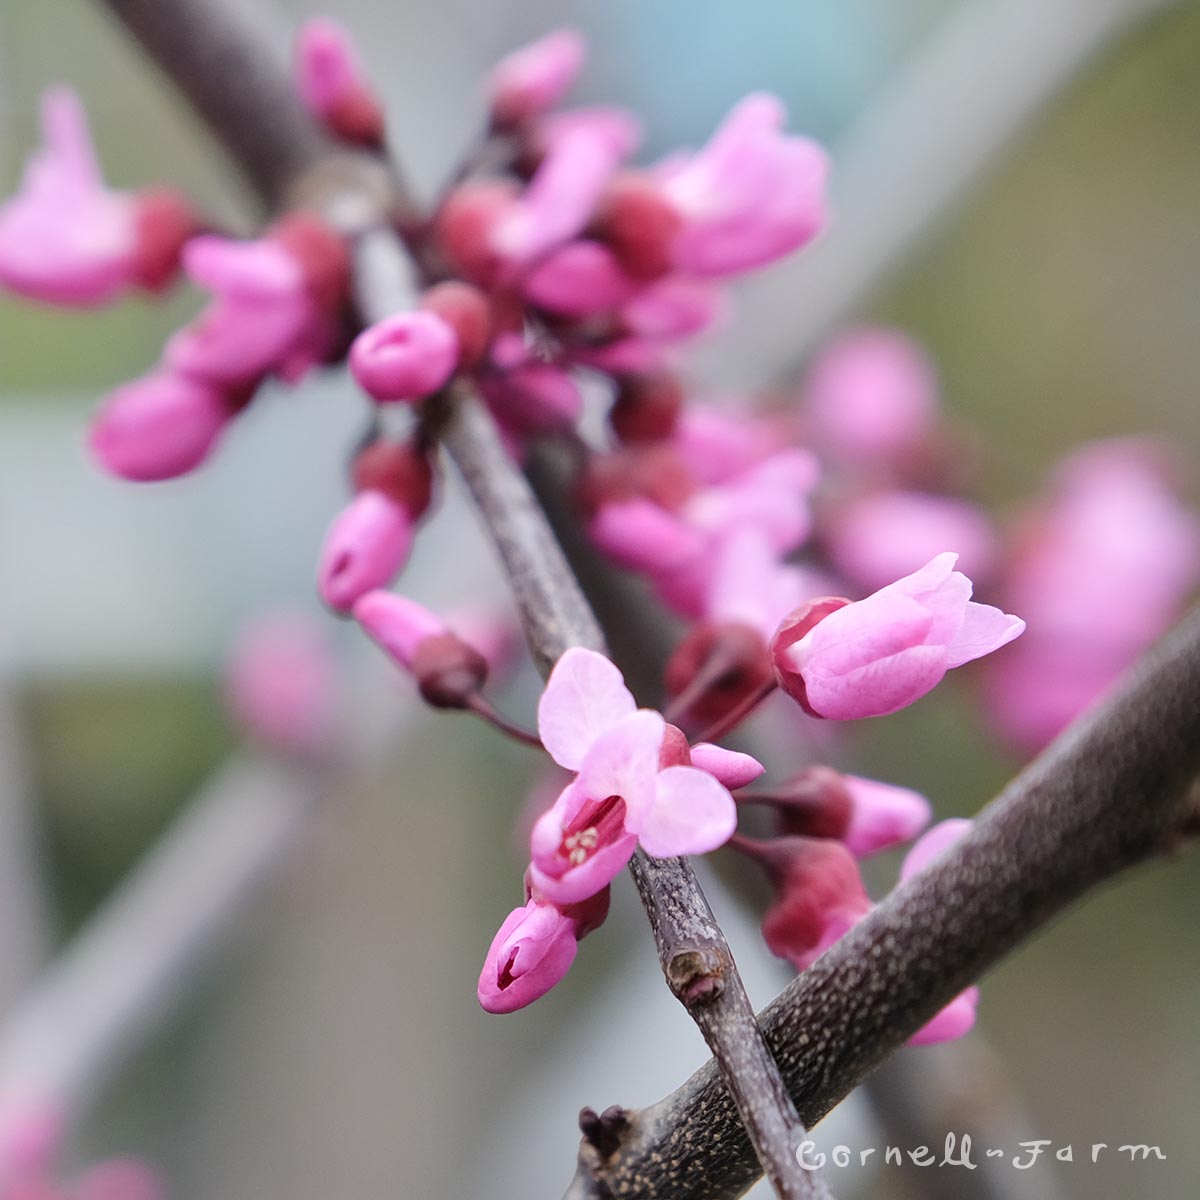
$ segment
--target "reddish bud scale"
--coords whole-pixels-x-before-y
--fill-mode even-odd
[[[412,670],[423,698],[433,707],[461,709],[467,707],[470,697],[476,694],[486,680],[488,672],[487,661],[479,652],[452,633],[423,638],[413,657]]]
[[[652,375],[624,376],[619,379],[616,399],[609,415],[610,424],[614,432],[623,443],[639,443],[660,441],[670,437],[675,430],[683,402],[683,387],[678,378],[666,371]]]
[[[842,597],[819,597],[799,607],[786,617],[772,638],[770,649],[770,661],[780,687],[799,703],[803,710],[811,716],[822,717],[808,703],[806,686],[802,675],[788,664],[783,656],[785,651],[805,636],[816,624],[831,613],[851,603],[849,599]]]
[[[200,230],[200,222],[191,205],[180,193],[167,188],[141,190],[136,197],[136,213],[137,243],[134,277],[139,286],[153,292],[162,291],[179,273],[183,245]]]
[[[690,766],[692,761],[688,739],[684,733],[675,725],[668,723],[665,727],[659,758],[659,765],[660,771],[672,766]]]
[[[480,289],[460,281],[446,281],[431,287],[421,296],[421,307],[436,314],[452,328],[459,344],[459,367],[469,370],[482,360],[493,335],[493,311],[488,298]]]
[[[590,232],[610,247],[624,270],[635,279],[648,283],[667,274],[673,266],[671,252],[673,241],[682,221],[678,212],[663,196],[653,180],[628,171],[617,177],[610,186],[590,227]]]
[[[282,218],[271,226],[267,235],[284,247],[301,266],[309,294],[320,309],[331,316],[339,313],[348,304],[350,287],[350,253],[345,239],[316,215],[297,211]]]
[[[359,86],[343,94],[332,109],[325,113],[323,120],[329,131],[342,141],[371,150],[378,150],[383,147],[385,138],[385,119],[384,112],[376,96],[367,88]]]
[[[826,766],[816,766],[807,769],[787,783],[774,803],[777,827],[781,834],[823,838],[842,839],[848,830],[853,812],[853,799],[840,773]]]
[[[707,726],[720,721],[752,695],[761,690],[771,677],[771,664],[760,634],[748,626],[737,623],[716,624],[704,622],[695,625],[676,648],[665,668],[664,683],[668,697],[681,696],[702,673],[715,672],[711,681],[688,707],[687,712],[695,720]]]
[[[395,442],[380,438],[368,444],[355,458],[352,469],[353,484],[356,492],[375,490],[387,495],[405,508],[414,520],[423,515],[431,503],[433,484],[433,466],[430,456],[411,442]]]
[[[604,455],[593,455],[582,473],[576,497],[586,513],[593,514],[604,504],[639,498],[649,499],[670,511],[678,511],[696,490],[696,482],[683,461],[673,447],[661,444],[649,444],[626,448]]]

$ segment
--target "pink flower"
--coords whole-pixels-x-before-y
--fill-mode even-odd
[[[521,438],[572,427],[581,415],[583,401],[578,386],[569,372],[553,364],[531,361],[526,365],[517,366],[480,382],[480,386],[497,420],[509,432]]]
[[[572,29],[563,29],[550,34],[506,56],[493,70],[487,83],[493,122],[499,126],[512,126],[555,106],[574,82],[583,66],[586,50],[582,37]]]
[[[209,236],[192,239],[185,249],[184,266],[192,280],[215,294],[212,302],[197,320],[175,334],[168,343],[163,360],[175,372],[227,386],[252,386],[271,373],[293,383],[329,354],[337,339],[340,310],[345,301],[348,282],[346,248],[341,239],[318,220],[298,214],[278,224],[264,239],[242,242]]]
[[[135,286],[158,289],[176,273],[180,248],[197,223],[183,200],[171,192],[119,193],[106,188],[90,141],[85,113],[77,96],[67,88],[55,88],[43,96],[41,118],[44,146],[29,160],[18,192],[0,208],[0,285],[33,299],[65,306],[94,306],[106,303]]]
[[[695,560],[707,550],[702,536],[677,515],[648,499],[636,498],[601,504],[588,526],[589,536],[600,549],[620,564],[634,570],[649,571],[669,570]]]
[[[372,148],[378,147],[383,142],[384,118],[381,107],[366,77],[354,45],[347,31],[339,24],[326,18],[319,17],[308,20],[302,27],[297,38],[295,69],[297,86],[305,107],[336,136],[346,141]]]
[[[360,492],[335,520],[326,537],[318,569],[318,586],[322,599],[333,609],[345,613],[367,592],[387,585],[398,573],[410,554],[414,538],[414,519],[407,507],[382,491],[372,489]]]
[[[109,396],[93,420],[89,436],[89,451],[101,467],[115,476],[134,481],[159,481],[183,475],[203,463],[214,449],[222,433],[240,407],[225,390],[205,382],[162,370],[121,386]]]
[[[450,379],[457,367],[460,355],[459,343],[454,330],[442,317],[431,311],[415,311],[395,314],[365,329],[353,342],[350,353],[350,366],[357,382],[377,402],[413,401],[422,399],[440,390]]]
[[[764,94],[752,94],[736,105],[702,151],[680,161],[673,161],[661,168],[661,189],[680,214],[681,226],[674,243],[674,262],[684,273],[710,277],[743,272],[777,259],[807,243],[818,233],[825,221],[825,190],[828,165],[825,153],[815,142],[781,133],[786,113],[777,98]]]
[[[913,839],[927,826],[932,814],[931,806],[925,797],[913,790],[853,775],[843,775],[842,779],[850,794],[852,803],[848,827],[842,836],[847,846],[856,857],[863,858]]]
[[[803,399],[817,444],[843,462],[876,467],[891,464],[918,451],[932,433],[937,414],[937,381],[931,360],[915,342],[897,331],[867,328],[844,334],[823,350],[812,365],[804,385]]]
[[[584,127],[565,134],[552,145],[521,196],[498,217],[489,232],[492,247],[502,261],[512,266],[525,267],[578,235],[591,217],[620,160],[619,148],[607,137]]]
[[[990,521],[978,505],[953,497],[903,491],[879,491],[841,505],[829,527],[826,538],[834,566],[850,580],[868,590],[876,589],[926,563],[940,548],[949,547],[957,553],[964,572],[974,579],[993,573],[996,555],[996,536]]]
[[[231,713],[250,736],[278,750],[302,754],[320,750],[329,743],[333,724],[334,666],[321,627],[295,613],[271,613],[255,621],[239,635],[226,675],[226,696]]]
[[[563,978],[573,962],[577,951],[575,922],[554,904],[530,900],[526,905],[511,912],[499,929],[489,948],[479,980],[477,992],[480,1005],[490,1013],[508,1013],[526,1006],[546,993]]]
[[[859,602],[815,601],[785,621],[773,640],[772,649],[779,684],[812,715],[843,720],[885,715],[907,706],[931,691],[949,669],[996,650],[1022,633],[1024,622],[995,608],[970,602],[971,581],[953,569],[957,555],[943,552],[919,570]]]
[[[443,621],[428,609],[404,596],[378,589],[365,595],[354,604],[354,617],[374,641],[399,665],[408,670],[412,670],[420,647],[426,640],[445,636],[449,631]]]
[[[736,826],[736,808],[728,790],[706,771],[688,765],[659,766],[666,725],[659,713],[638,709],[617,668],[603,656],[581,648],[570,648],[556,664],[539,705],[538,718],[542,742],[555,761],[578,774],[535,826],[531,840],[533,885],[556,903],[573,903],[594,894],[620,871],[638,843],[652,856],[663,857],[707,852],[726,842]]]
[[[909,1045],[930,1045],[964,1036],[974,1026],[979,996],[979,988],[971,987],[960,994],[909,1039]],[[941,822],[930,829],[916,843],[905,858],[900,871],[901,883],[923,870],[970,831],[972,821],[954,817]]]

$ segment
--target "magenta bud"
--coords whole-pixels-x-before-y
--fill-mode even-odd
[[[366,633],[400,666],[412,672],[419,647],[428,638],[439,638],[447,634],[447,628],[435,614],[421,605],[401,595],[383,590],[367,592],[354,606],[353,614]]]
[[[477,993],[480,1005],[489,1013],[508,1013],[526,1006],[543,995],[562,979],[574,960],[577,950],[576,921],[554,905],[531,900],[524,907],[513,910],[498,931],[488,951],[479,980]]]
[[[452,376],[459,360],[459,344],[453,328],[443,319],[430,310],[394,314],[368,328],[355,339],[350,351],[350,367],[359,385],[376,401],[382,403],[420,400],[438,391]]]
[[[413,521],[406,507],[379,491],[368,490],[359,493],[335,520],[327,535],[318,567],[318,588],[323,601],[336,611],[347,612],[367,593],[390,583],[408,558],[413,543]]]
[[[586,52],[583,38],[571,28],[554,32],[510,54],[500,61],[490,74],[489,89],[493,119],[497,125],[509,126],[545,112],[556,104],[572,84],[582,68]]]
[[[180,476],[196,468],[208,457],[236,409],[226,393],[210,384],[167,372],[157,372],[124,385],[110,394],[93,420],[88,441],[91,454],[104,470],[122,478],[135,481],[159,481]]]

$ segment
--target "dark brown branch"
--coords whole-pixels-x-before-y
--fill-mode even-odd
[[[1117,696],[1060,738],[984,809],[968,836],[922,874],[902,886],[786,989],[761,1015],[762,1024],[805,1125],[812,1126],[947,1002],[1081,895],[1127,867],[1176,849],[1194,812],[1194,782],[1200,770],[1200,607],[1156,649]],[[673,1200],[720,1200],[741,1194],[757,1177],[757,1167],[719,1073],[711,1061],[672,1095],[636,1116],[620,1152],[598,1177],[604,1191],[593,1188],[594,1170],[583,1156],[572,1196],[671,1196]]]
[[[370,321],[409,306],[412,279],[399,238],[383,227],[389,215],[409,210],[400,192],[381,203],[377,176],[355,156],[343,164],[301,111],[290,88],[239,9],[222,0],[105,0],[189,97],[246,172],[269,206],[301,193],[310,206],[319,206],[341,228],[360,235],[357,258],[360,311]],[[805,1133],[762,1034],[724,938],[688,864],[683,860],[653,860],[638,852],[631,869],[653,927],[667,981],[697,1023],[719,1063],[750,1140],[778,1194],[788,1200],[829,1195],[821,1180],[799,1169],[794,1154]],[[504,564],[534,658],[544,674],[571,645],[605,651],[603,635],[528,483],[506,453],[491,419],[466,386],[456,386],[441,398],[431,421],[461,471]]]

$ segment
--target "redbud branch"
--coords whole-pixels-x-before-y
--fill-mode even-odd
[[[383,226],[389,215],[410,209],[402,194],[381,205],[373,172],[360,170],[355,156],[346,166],[319,139],[295,129],[308,119],[249,24],[222,0],[105,0],[191,99],[222,140],[228,137],[235,155],[268,204],[299,192],[342,230],[369,233],[362,238],[357,257],[360,308],[365,319],[374,321],[410,305],[412,271],[405,271],[402,243]],[[805,1134],[767,1047],[727,944],[686,860],[652,860],[638,852],[631,868],[651,920],[667,980],[697,1023],[726,1075],[729,1091],[760,1162],[782,1198],[828,1196],[821,1179],[799,1169],[794,1150]],[[505,452],[494,424],[465,386],[457,385],[442,396],[432,419],[472,494],[503,562],[532,652],[544,675],[567,648],[578,645],[605,652],[603,635],[527,480]],[[267,167],[252,161],[264,143],[272,143]]]
[[[811,1127],[953,997],[1085,892],[1134,864],[1175,851],[1195,816],[1195,782],[1200,769],[1200,614],[1198,607],[1149,656],[1114,697],[1065,733],[983,810],[969,833],[937,862],[890,894],[865,919],[800,976],[761,1014],[762,1025],[804,1122]],[[674,1200],[718,1200],[739,1195],[757,1178],[757,1167],[720,1074],[711,1061],[668,1098],[637,1114],[617,1156],[598,1169],[584,1149],[572,1197],[669,1195]]]

